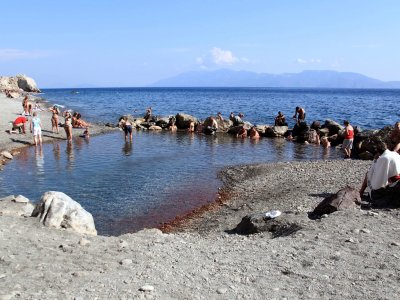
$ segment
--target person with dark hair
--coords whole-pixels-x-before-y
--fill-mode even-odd
[[[297,117],[297,123],[300,124],[298,123],[303,122],[305,121],[306,113],[304,108],[297,106],[295,110],[295,115],[294,113],[293,119],[296,119]]]
[[[362,197],[367,187],[370,189],[370,197],[373,202],[378,200],[386,195],[390,194],[394,191],[397,191],[397,201],[400,201],[400,155],[396,152],[391,151],[387,149],[387,145],[381,141],[377,144],[375,158],[369,170],[365,176],[359,192],[361,197]]]
[[[287,126],[286,119],[286,118],[281,111],[279,111],[277,116],[275,118],[275,126]]]
[[[354,134],[354,130],[352,126],[350,125],[349,121],[345,120],[344,122],[345,128],[345,135],[344,140],[342,145],[342,149],[344,150],[346,159],[349,159],[351,155],[352,145],[353,147]]]
[[[145,122],[149,122],[151,120],[152,116],[152,107],[148,107],[144,116],[144,118]]]

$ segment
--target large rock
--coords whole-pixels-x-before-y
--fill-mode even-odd
[[[198,123],[198,119],[196,117],[186,114],[182,113],[178,113],[175,118],[176,118],[176,126],[180,129],[188,129],[190,125],[191,122]]]
[[[27,92],[41,92],[39,88],[37,87],[36,83],[32,78],[28,77],[25,75],[17,75],[18,85],[18,87]]]
[[[309,222],[308,218],[305,216],[292,213],[283,213],[278,217],[271,219],[267,217],[265,213],[255,213],[243,217],[240,223],[236,227],[233,231],[236,233],[241,234],[247,235],[257,233],[266,232],[270,232],[272,235],[272,237],[285,236],[289,235],[307,226]]]
[[[390,135],[393,127],[387,126],[379,130],[373,130],[365,131],[361,132],[355,136],[354,143],[354,152],[358,154],[359,156],[363,153],[372,153],[372,154],[376,153],[379,146],[384,141],[388,146],[390,148],[393,146],[390,139]]]
[[[332,135],[338,134],[340,130],[344,130],[342,129],[345,128],[338,123],[332,120],[328,119],[326,119],[324,124],[322,128],[328,128],[330,137]]]
[[[0,91],[4,91],[7,90],[11,92],[19,92],[18,81],[16,77],[12,77],[2,76],[0,78]]]
[[[313,217],[319,217],[325,214],[329,214],[337,211],[351,209],[359,209],[359,205],[361,204],[361,198],[358,190],[352,187],[347,186],[336,193],[326,198],[321,202],[318,205],[310,215]]]
[[[14,77],[10,77],[4,76],[0,77],[0,91],[4,91],[7,90],[11,92],[15,92],[19,93],[21,89],[22,90],[26,92],[40,92],[35,82],[32,78],[28,77],[25,75],[18,75]]]
[[[41,222],[46,226],[57,228],[65,228],[80,233],[84,234],[97,235],[92,215],[81,207],[81,205],[62,192],[50,191],[42,195],[40,202],[36,206],[32,214],[33,217],[39,217]]]
[[[218,126],[217,132],[220,132],[227,133],[232,125],[233,125],[233,123],[232,121],[227,119],[221,120],[220,120],[215,117],[214,117],[217,122]],[[204,121],[203,123],[204,127],[211,126],[212,124],[212,122],[211,117],[207,117]]]
[[[23,216],[27,217],[31,215],[34,209],[34,205],[30,203],[28,199],[20,195],[16,197],[14,195],[10,195],[10,196],[0,199],[0,214],[15,216]]]
[[[265,135],[269,137],[284,137],[288,130],[288,126],[272,126],[266,128]]]

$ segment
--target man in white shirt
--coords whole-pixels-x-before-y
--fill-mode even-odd
[[[400,203],[400,155],[396,152],[386,149],[386,144],[382,143],[378,147],[378,154],[381,153],[379,157],[374,161],[366,175],[360,191],[360,195],[363,196],[365,189],[368,187],[370,191],[370,196],[373,201],[386,197],[388,201],[391,199],[395,200],[395,193]]]

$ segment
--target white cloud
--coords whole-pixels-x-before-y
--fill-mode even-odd
[[[27,51],[16,49],[0,49],[0,60],[7,61],[11,60],[28,59],[33,59],[43,57],[48,55],[46,54],[41,52],[33,51]]]
[[[247,63],[250,61],[248,58],[242,57],[244,58],[239,58],[234,55],[232,51],[228,50],[225,50],[217,47],[213,47],[208,53],[202,56],[196,58],[196,63],[202,67],[200,68],[210,68],[218,66],[224,66],[222,65],[228,66],[236,64],[240,62]]]
[[[321,63],[321,59],[306,59],[298,58],[296,61],[297,63],[302,64],[317,64]]]
[[[238,60],[239,59],[235,57],[232,52],[228,50],[225,50],[215,47],[211,50],[211,54],[213,58],[214,63],[217,65],[231,65],[237,62]]]

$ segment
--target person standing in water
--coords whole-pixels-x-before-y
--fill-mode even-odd
[[[35,146],[37,146],[39,141],[40,148],[41,147],[42,147],[41,127],[41,123],[40,119],[37,115],[37,111],[33,112],[33,116],[31,120],[30,127],[31,132],[33,132]]]
[[[64,127],[66,134],[67,140],[70,144],[72,141],[72,116],[70,112],[71,111],[65,111],[63,115],[64,115],[64,121],[65,119]]]
[[[348,159],[350,158],[353,144],[354,136],[354,130],[352,126],[350,125],[349,121],[345,120],[343,124],[345,125],[345,135],[342,147],[345,153],[345,158]]]
[[[128,135],[129,133],[130,142],[132,142],[132,124],[129,120],[127,116],[125,116],[121,119],[120,123],[120,127],[121,126],[125,134],[125,143],[127,140]]]

